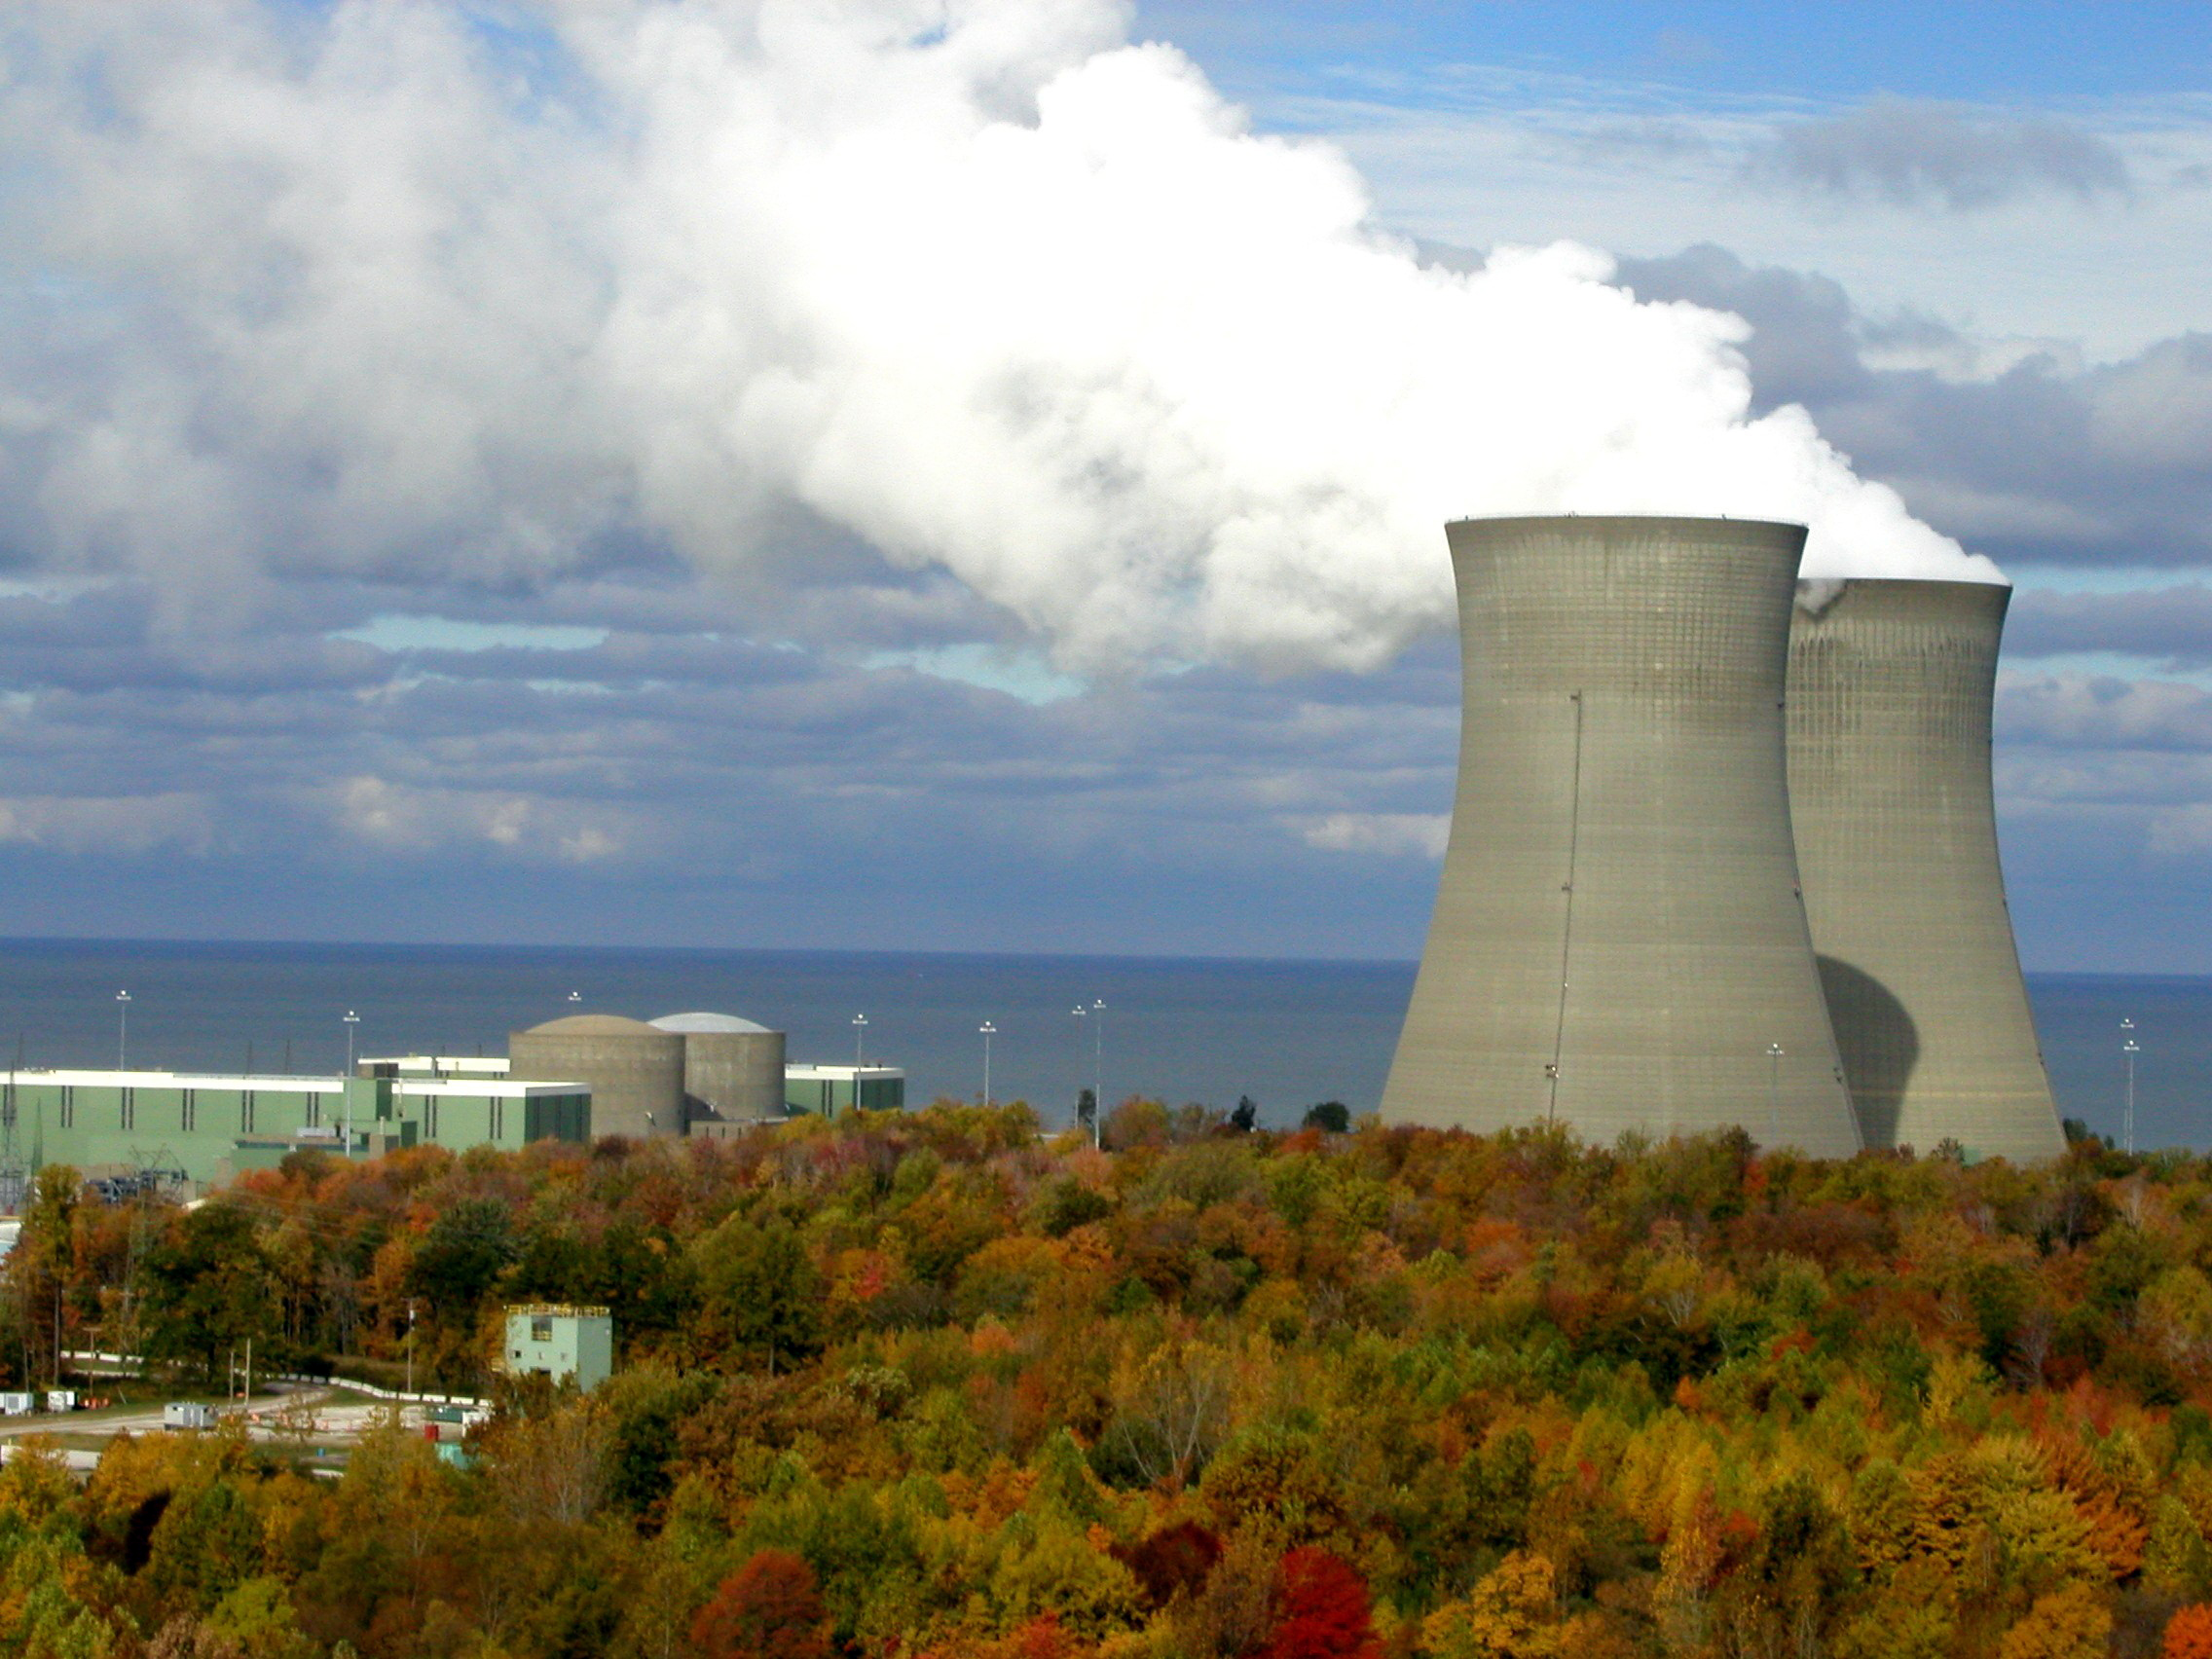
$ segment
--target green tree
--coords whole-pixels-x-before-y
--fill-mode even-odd
[[[704,1239],[700,1269],[708,1326],[739,1353],[764,1363],[771,1377],[785,1366],[817,1353],[822,1346],[821,1314],[824,1291],[821,1277],[796,1234],[781,1221],[760,1227],[737,1215]]]
[[[251,1217],[236,1205],[213,1203],[183,1215],[165,1239],[147,1254],[140,1271],[147,1334],[145,1350],[150,1357],[194,1365],[203,1377],[214,1377],[220,1360],[251,1339],[275,1361],[282,1301]]]

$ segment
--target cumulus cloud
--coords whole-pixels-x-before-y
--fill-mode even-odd
[[[0,339],[21,403],[0,426],[0,505],[17,549],[44,567],[132,571],[150,579],[170,632],[197,638],[249,613],[288,575],[533,583],[670,546],[704,569],[756,573],[790,558],[781,533],[795,511],[860,539],[901,569],[944,569],[1076,668],[1198,660],[1372,667],[1451,610],[1439,523],[1458,514],[1579,510],[1718,512],[1810,522],[1813,571],[1994,574],[1853,473],[1799,408],[1753,409],[1734,317],[1624,295],[1605,256],[1574,245],[1501,250],[1467,274],[1438,271],[1370,224],[1364,186],[1335,149],[1259,136],[1176,51],[1126,43],[1112,0],[873,0],[545,7],[495,37],[449,9],[348,2],[311,16],[269,4],[157,12],[52,7],[18,19],[4,129],[21,179],[5,225],[40,282]]]
[[[1843,198],[1873,198],[1905,207],[1933,202],[1956,212],[1988,207],[2024,195],[2057,192],[2083,200],[2124,199],[2132,192],[2129,170],[2120,151],[2107,140],[2052,117],[1997,115],[1923,100],[1886,98],[1845,114],[1786,125],[1747,164],[1748,174],[1759,182]]]
[[[1301,832],[1307,844],[1325,851],[1412,856],[1433,861],[1442,859],[1450,837],[1450,814],[1380,814],[1337,813],[1304,824]]]

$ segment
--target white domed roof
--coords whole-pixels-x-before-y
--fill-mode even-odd
[[[731,1014],[703,1012],[692,1012],[667,1015],[651,1020],[650,1025],[659,1031],[688,1034],[732,1034],[766,1033],[770,1028]]]

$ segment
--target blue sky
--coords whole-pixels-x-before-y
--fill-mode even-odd
[[[2168,94],[2201,94],[2212,51],[2212,18],[2201,6],[2118,0],[2110,5],[1995,3],[1811,5],[1546,5],[1528,0],[1374,6],[1303,0],[1264,7],[1170,2],[1140,4],[1138,33],[1173,41],[1197,56],[1228,91],[1246,99],[1294,84],[1422,75],[1439,62],[1474,64],[1623,85],[1657,84],[1690,94],[1848,101],[1880,94],[1984,102],[2073,102]]]
[[[541,15],[529,7],[51,8],[0,27],[0,127],[15,160],[0,207],[0,933],[1412,957],[1422,940],[1453,774],[1457,678],[1428,566],[1347,583],[1303,615],[1146,551],[1205,512],[1204,421],[1116,427],[1058,494],[1031,450],[979,453],[931,381],[976,341],[1033,327],[1020,282],[975,306],[960,276],[1021,268],[1038,291],[1096,275],[1089,256],[1051,263],[1049,191],[994,224],[991,191],[945,197],[975,240],[903,217],[926,169],[777,245],[747,239],[850,178],[748,173],[746,100],[790,96],[790,132],[868,137],[876,105],[910,95],[922,135],[961,119],[1035,123],[1037,90],[1115,58],[1122,22],[1107,0],[972,0],[940,31],[929,0],[880,0],[866,42],[799,28],[806,8],[677,4]],[[1328,148],[1408,261],[1469,272],[1498,248],[1581,242],[1640,300],[1740,315],[1753,414],[1792,405],[1929,526],[2003,565],[2018,586],[2000,698],[2000,807],[2022,948],[2032,968],[2212,972],[2212,12],[2200,6],[1543,6],[1140,4],[1126,38],[1171,42],[1259,132]],[[1038,430],[1079,427],[1147,380],[1087,339],[1070,368],[1027,336],[962,387],[1028,410]],[[910,343],[885,361],[805,311],[819,290],[909,272]],[[1220,227],[1106,196],[1146,248],[1100,295],[1186,257],[1194,283],[1237,252]],[[1177,118],[1158,73],[1088,110],[1133,155]],[[1283,184],[1292,222],[1348,178],[1331,164],[1235,174]],[[682,287],[708,263],[736,296],[701,323]],[[771,374],[726,365],[804,334]]]

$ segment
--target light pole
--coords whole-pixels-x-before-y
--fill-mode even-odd
[[[415,1343],[416,1304],[411,1298],[408,1304],[407,1363],[406,1393],[413,1396],[413,1365]]]
[[[983,1040],[983,1103],[987,1109],[991,1103],[991,1088],[990,1078],[992,1038],[997,1034],[994,1022],[987,1020],[978,1028]]]
[[[1092,1094],[1093,1111],[1092,1122],[1094,1149],[1102,1145],[1103,1095],[1102,1090],[1102,1041],[1105,1005],[1102,999],[1095,999],[1088,1009],[1079,1004],[1071,1011],[1075,1017],[1090,1019],[1094,1040],[1094,1075]]]
[[[128,989],[118,991],[116,999],[119,1010],[119,1071],[128,1069],[127,1056],[128,1010],[131,999]]]
[[[350,1161],[353,1155],[353,1144],[350,1125],[350,1111],[352,1096],[350,1082],[354,1067],[354,1039],[358,1016],[356,1011],[349,1010],[342,1018],[347,1030],[347,1059],[346,1072],[341,1079],[342,1098],[342,1131],[345,1142],[345,1156]]]
[[[569,994],[567,1000],[571,1005],[580,1005],[581,1000],[580,995],[580,991],[572,990]]]
[[[856,1034],[856,1058],[852,1088],[852,1105],[857,1111],[861,1104],[862,1078],[861,1073],[864,1067],[865,1036],[867,1018],[864,1012],[855,1015],[853,1022]]]
[[[1770,1093],[1769,1145],[1767,1150],[1771,1151],[1778,1135],[1779,1108],[1779,1065],[1786,1051],[1779,1043],[1770,1043],[1766,1051],[1770,1061]]]
[[[2123,1123],[2123,1135],[2125,1150],[2132,1155],[2135,1150],[2135,1055],[2141,1051],[2131,1034],[2124,1038],[2122,1048],[2125,1071],[2125,1097]],[[2132,1018],[2123,1018],[2120,1025],[2122,1033],[2132,1033],[2135,1027]]]
[[[1094,1126],[1103,1115],[1102,1059],[1102,1048],[1104,1017],[1106,1007],[1102,999],[1096,999],[1091,1006],[1092,1027],[1094,1042],[1094,1108],[1097,1115],[1094,1119]]]

